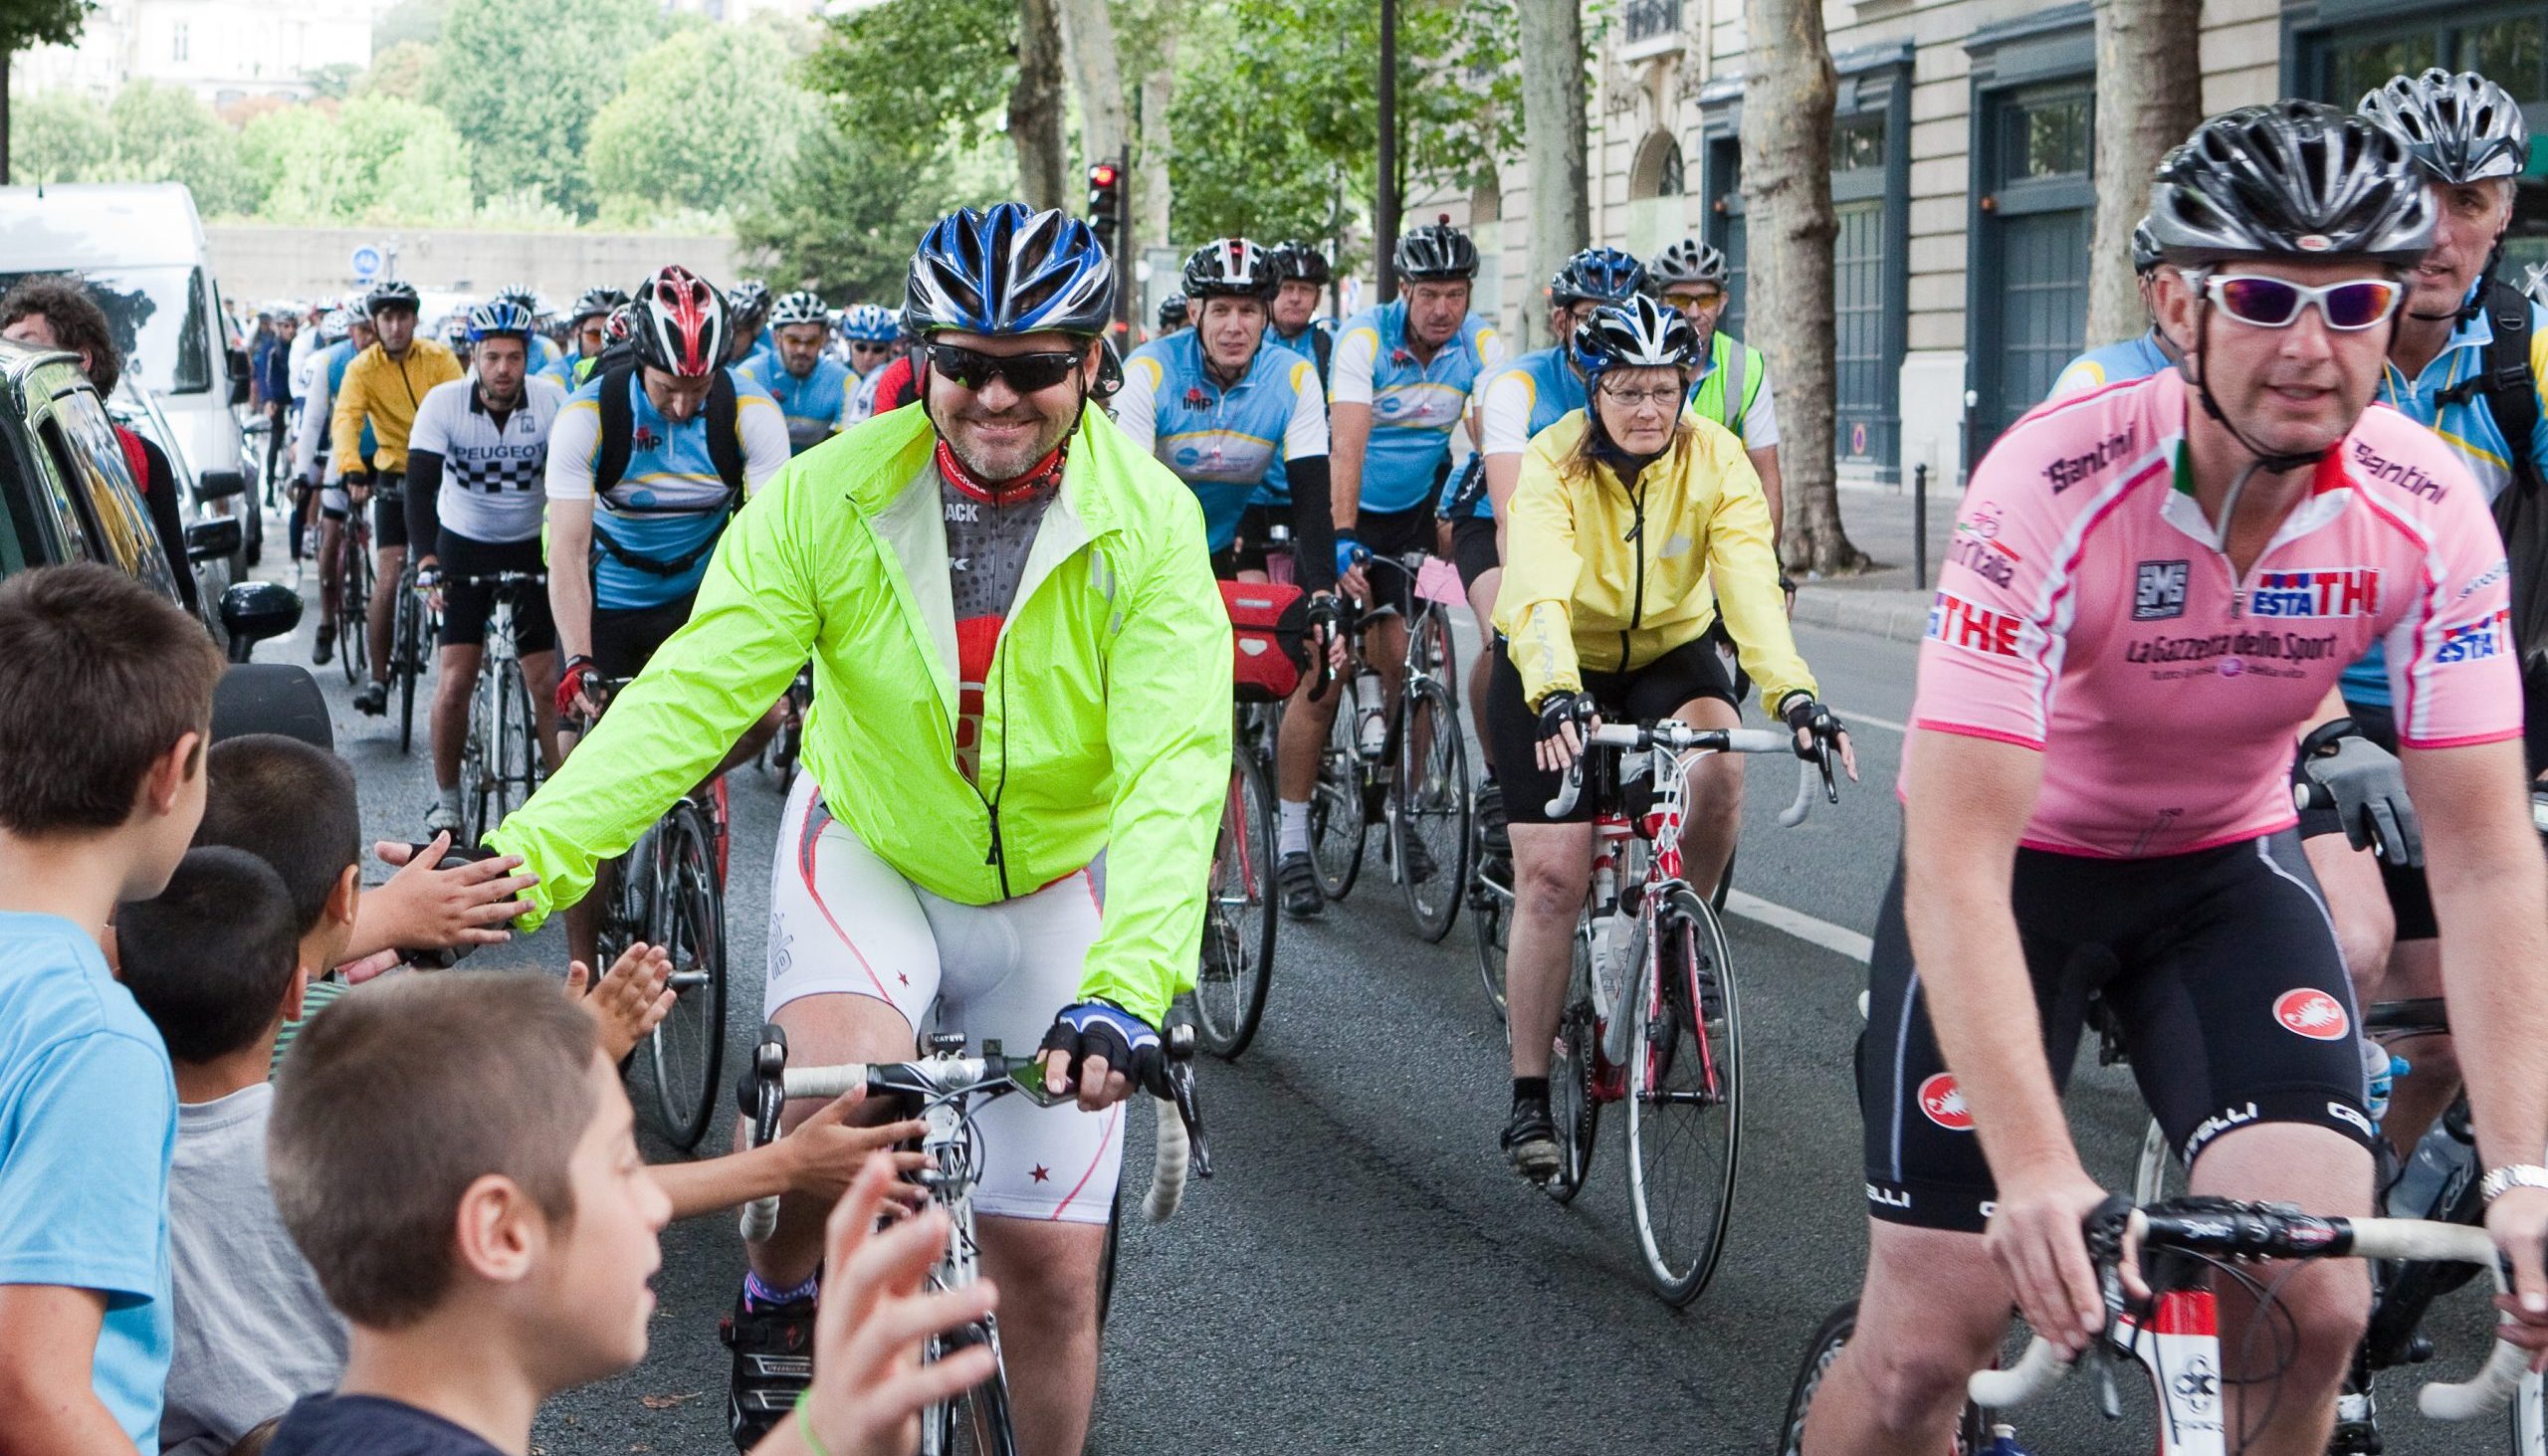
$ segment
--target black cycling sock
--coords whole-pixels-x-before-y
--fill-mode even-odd
[[[1548,1103],[1550,1096],[1550,1079],[1544,1076],[1533,1078],[1515,1077],[1512,1081],[1514,1103],[1518,1106],[1525,1103],[1544,1105]]]

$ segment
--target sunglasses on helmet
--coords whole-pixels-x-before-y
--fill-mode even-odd
[[[2243,324],[2278,329],[2295,323],[2304,310],[2315,307],[2329,329],[2360,332],[2389,318],[2401,305],[2407,292],[2402,284],[2384,279],[2364,279],[2312,287],[2273,277],[2249,275],[2212,275],[2201,280],[2201,294]]]
[[[1040,352],[1017,355],[995,355],[947,343],[932,343],[929,347],[930,364],[937,373],[968,391],[979,391],[995,378],[1004,378],[1019,394],[1032,394],[1060,383],[1084,363],[1085,354],[1073,352]]]

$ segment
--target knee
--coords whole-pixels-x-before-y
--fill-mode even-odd
[[[1689,779],[1692,792],[1692,819],[1714,827],[1730,827],[1740,820],[1744,783],[1740,759],[1725,753],[1710,756],[1694,767]]]
[[[2287,1335],[2264,1335],[2250,1343],[2225,1330],[2221,1345],[2226,1359],[2235,1361],[2238,1348],[2252,1344],[2257,1352],[2252,1357],[2286,1369],[2286,1377],[2308,1384],[2331,1384],[2344,1375],[2367,1329],[2371,1305],[2367,1274],[2357,1261],[2332,1261],[2311,1266],[2282,1284],[2275,1301],[2278,1313],[2255,1316],[2279,1323],[2287,1316],[2289,1323]]]
[[[1982,1348],[1962,1349],[1932,1338],[1891,1340],[1878,1343],[1852,1341],[1846,1352],[1865,1392],[1868,1414],[1877,1426],[1892,1436],[1906,1437],[1937,1429],[1966,1400],[1966,1384],[1972,1373],[1991,1364],[1991,1351]]]
[[[1588,866],[1568,863],[1555,856],[1534,855],[1523,858],[1517,865],[1517,893],[1523,913],[1538,918],[1572,920],[1587,894]]]

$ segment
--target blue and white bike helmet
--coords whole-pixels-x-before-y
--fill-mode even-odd
[[[854,305],[844,312],[838,328],[842,336],[851,341],[891,344],[899,336],[900,324],[892,312],[876,304]]]
[[[531,308],[508,295],[474,307],[466,315],[465,330],[467,339],[474,345],[490,337],[510,336],[527,340],[535,327],[535,319]]]
[[[1085,336],[1102,335],[1113,318],[1116,284],[1113,263],[1087,223],[1056,210],[1032,211],[1022,203],[1004,202],[985,210],[963,209],[942,218],[925,236],[910,266],[903,309],[903,325],[917,337],[950,330],[1001,335],[1051,330]]]

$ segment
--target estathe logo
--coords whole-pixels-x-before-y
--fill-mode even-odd
[[[1939,1073],[1925,1080],[1919,1088],[1918,1097],[1923,1112],[1933,1123],[1952,1132],[1971,1132],[1975,1123],[1955,1078],[1949,1073]]]
[[[2274,1016],[2285,1028],[2301,1036],[2324,1041],[2341,1040],[2351,1033],[2350,1019],[2343,1005],[2329,993],[2316,988],[2303,987],[2285,991],[2274,1003]]]

